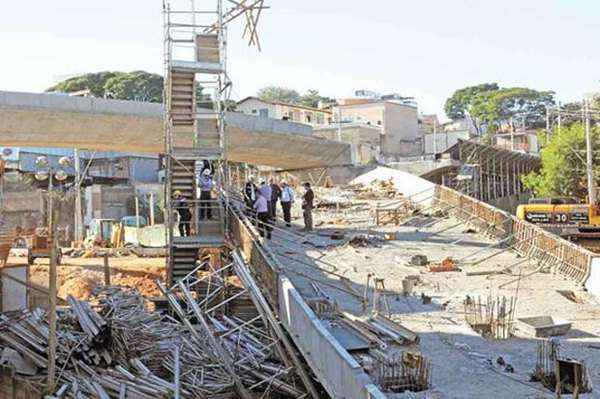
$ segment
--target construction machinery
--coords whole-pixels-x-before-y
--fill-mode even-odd
[[[587,247],[600,249],[600,209],[597,205],[593,205],[588,203],[580,203],[576,200],[571,198],[552,198],[548,199],[531,199],[528,204],[522,204],[517,207],[516,215],[518,219],[524,220],[537,225],[558,235],[569,240],[578,242],[582,245]]]
[[[36,258],[50,258],[51,256],[52,237],[49,228],[43,227],[41,228],[36,228],[33,234],[24,237],[27,243],[27,249],[28,265],[33,265]],[[56,264],[61,265],[62,255],[59,249],[56,253]]]

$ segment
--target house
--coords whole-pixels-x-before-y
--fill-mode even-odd
[[[519,131],[511,133],[496,133],[493,137],[495,146],[504,149],[523,152],[531,154],[539,154],[540,148],[537,136],[537,132],[534,130],[528,130],[524,131]]]
[[[435,131],[441,131],[441,125],[438,118],[436,114],[422,114],[419,118],[418,122],[419,124],[419,130],[423,132],[423,134],[432,133]]]
[[[401,157],[416,156],[422,154],[422,135],[419,131],[417,105],[412,102],[378,99],[352,99],[348,100],[339,100],[337,105],[332,108],[334,120],[344,123],[354,123],[380,127],[382,133],[381,146],[381,154],[386,157]]]
[[[342,123],[313,129],[313,135],[324,139],[341,141],[352,144],[353,161],[358,164],[367,164],[379,161],[381,151],[382,131],[381,127],[371,125],[355,123]]]
[[[313,126],[320,126],[328,124],[332,122],[332,114],[330,110],[317,108],[308,107],[300,105],[273,101],[265,101],[255,97],[247,97],[237,103],[237,111],[245,114],[259,116],[259,117],[277,119],[306,124]]]

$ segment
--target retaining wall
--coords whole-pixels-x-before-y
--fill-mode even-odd
[[[233,239],[238,245],[255,279],[260,287],[264,288],[263,293],[318,379],[332,398],[381,399],[386,397],[372,381],[356,361],[323,326],[318,318],[289,280],[281,272],[281,266],[268,249],[263,246],[262,240],[252,224],[236,210],[229,210],[229,231]]]
[[[600,256],[584,248],[528,222],[520,220],[514,216],[490,205],[446,187],[436,185],[434,197],[435,202],[446,205],[450,212],[456,217],[477,227],[481,232],[485,232],[498,238],[507,240],[507,244],[513,246],[521,255],[534,257],[552,268],[553,272],[572,280],[584,286],[595,295],[600,296]]]

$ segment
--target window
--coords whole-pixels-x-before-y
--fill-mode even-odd
[[[268,118],[269,114],[268,110],[267,108],[263,108],[262,110],[261,108],[259,112],[260,116],[260,117],[267,118]]]
[[[380,126],[382,125],[382,121],[378,120],[380,121],[377,121],[377,125]]]
[[[312,121],[312,113],[306,113],[305,118],[307,123],[311,123]]]
[[[251,112],[253,113],[251,114],[257,114],[258,111],[255,109],[254,108]]]

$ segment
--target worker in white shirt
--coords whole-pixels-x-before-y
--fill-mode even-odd
[[[292,188],[286,182],[282,182],[282,186],[280,198],[281,204],[283,210],[284,220],[287,227],[291,227],[291,208],[294,202],[294,192]]]
[[[269,209],[268,202],[266,198],[262,192],[258,191],[257,199],[253,207],[257,215],[257,227],[259,231],[261,237],[265,237],[270,240],[271,238],[271,227],[269,224],[270,214]]]

